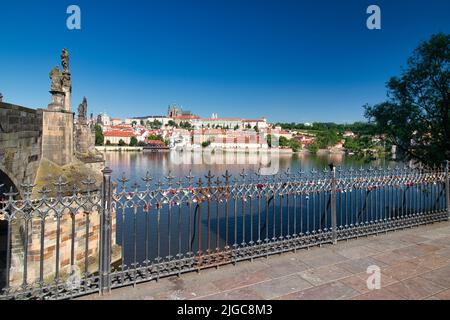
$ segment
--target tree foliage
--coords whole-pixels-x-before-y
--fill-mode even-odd
[[[104,142],[104,137],[101,126],[99,125],[95,125],[95,145],[98,146],[103,146]]]
[[[320,149],[325,149],[329,147],[335,146],[341,139],[340,135],[335,131],[333,130],[324,130],[326,131],[321,131],[317,133],[316,138],[312,144],[308,147],[309,151],[313,153],[317,152]]]
[[[388,100],[373,106],[365,105],[365,115],[375,126],[377,132],[385,135],[388,141],[397,146],[407,160],[413,159],[430,166],[439,165],[445,160],[450,159],[450,124],[449,120],[450,106],[449,70],[450,54],[450,35],[441,33],[432,36],[430,40],[420,44],[408,61],[406,70],[398,77],[391,78],[387,84],[388,92]]]
[[[154,140],[165,141],[162,135],[152,135],[154,134],[150,135],[146,138],[149,140]]]
[[[156,119],[155,120],[151,122],[149,121],[147,121],[147,126],[151,128],[152,129],[157,130],[161,128],[162,126],[162,122]]]
[[[168,121],[168,126],[176,128],[178,128],[178,126],[175,121],[171,120]]]
[[[129,145],[133,147],[138,145],[138,141],[136,137],[132,137],[130,140],[130,144]]]

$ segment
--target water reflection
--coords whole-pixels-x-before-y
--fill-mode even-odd
[[[190,170],[195,177],[204,176],[209,170],[215,175],[222,175],[227,169],[232,174],[237,174],[244,170],[248,172],[256,172],[260,168],[272,168],[273,173],[289,169],[293,172],[314,170],[322,170],[332,164],[345,168],[352,167],[356,168],[372,166],[376,167],[393,165],[383,159],[369,162],[363,159],[348,156],[341,154],[325,154],[319,155],[303,154],[268,154],[246,153],[205,154],[198,152],[176,152],[156,153],[146,152],[142,153],[134,152],[106,152],[105,157],[107,164],[113,171],[113,175],[116,179],[124,173],[131,180],[142,178],[148,172],[154,177],[158,178],[166,176],[170,171],[174,177],[186,177]]]

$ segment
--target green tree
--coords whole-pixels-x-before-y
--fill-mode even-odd
[[[267,135],[266,140],[269,148],[273,147],[272,146],[272,135],[268,134],[270,135]]]
[[[375,130],[380,134],[384,134],[388,143],[396,145],[406,159],[413,159],[430,166],[439,165],[445,160],[450,159],[450,91],[449,87],[450,71],[450,35],[441,33],[432,36],[429,41],[421,43],[407,62],[407,69],[398,77],[391,78],[387,84],[388,94],[388,100],[382,103],[373,106],[365,105],[365,115],[375,126]]]
[[[169,120],[168,123],[169,126],[173,127],[178,128],[178,126],[175,121],[171,120]]]
[[[180,122],[180,128],[188,130],[192,129],[192,126],[190,122],[188,121],[184,122]]]
[[[211,145],[211,141],[205,141],[201,144],[203,148],[205,148]]]
[[[101,126],[97,124],[96,126],[95,124],[95,145],[98,146],[103,146],[104,142],[104,137]]]
[[[164,141],[164,137],[163,139],[162,135],[150,135],[146,138],[149,140],[155,140]]]
[[[312,153],[316,153],[319,149],[325,149],[332,146],[336,145],[341,139],[340,135],[335,131],[333,130],[321,128],[321,130],[325,130],[323,131],[319,131],[317,134],[314,142],[308,146],[308,150]]]
[[[126,144],[123,139],[120,139],[118,145],[121,146],[126,146]]]
[[[292,139],[289,141],[289,145],[295,153],[296,152],[297,152],[301,150],[301,145],[298,140],[294,139]]]
[[[288,147],[290,146],[289,139],[283,136],[280,136],[279,139],[279,146],[282,147]]]
[[[132,137],[130,140],[130,144],[129,145],[133,147],[138,145],[138,141],[136,137]]]
[[[162,126],[162,122],[158,121],[160,120],[155,119],[152,123],[151,121],[149,125],[151,129],[156,129],[156,130],[161,128]]]

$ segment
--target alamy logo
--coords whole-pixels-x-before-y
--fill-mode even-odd
[[[367,267],[367,274],[371,275],[367,278],[367,288],[372,291],[381,289],[381,270],[378,266],[374,265]]]
[[[66,21],[66,25],[69,30],[80,30],[81,28],[81,10],[79,6],[75,5],[70,5],[67,9],[66,13],[70,15],[67,19]]]
[[[368,29],[371,30],[380,30],[381,28],[381,10],[379,6],[375,5],[370,5],[367,9],[366,13],[370,15],[367,20],[366,24]]]

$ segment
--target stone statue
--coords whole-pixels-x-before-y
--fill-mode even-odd
[[[82,103],[79,105],[78,110],[78,117],[79,121],[84,123],[86,119],[87,115],[87,101],[86,97],[84,97]]]
[[[51,71],[49,75],[52,83],[51,84],[51,91],[58,92],[62,91],[62,75],[58,66],[55,66]]]
[[[61,63],[63,67],[63,72],[65,73],[69,73],[69,54],[67,50],[67,49],[64,48],[62,51],[61,58]]]

